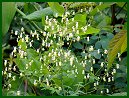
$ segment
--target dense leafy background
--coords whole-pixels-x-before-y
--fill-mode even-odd
[[[3,36],[2,49],[2,59],[3,63],[2,72],[2,92],[3,96],[56,96],[85,96],[90,95],[123,96],[127,95],[127,34],[127,2],[113,2],[109,3],[105,2],[24,2],[17,3],[3,2],[2,5],[2,32]]]

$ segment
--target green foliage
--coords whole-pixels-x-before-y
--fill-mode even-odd
[[[9,42],[2,46],[3,48],[2,53],[5,55],[2,55],[3,62],[2,73],[2,91],[3,95],[8,96],[72,96],[103,95],[107,95],[109,96],[119,92],[127,92],[127,55],[126,51],[127,45],[127,13],[123,7],[124,5],[126,8],[126,3],[120,3],[118,4],[113,2],[109,3],[97,2],[59,2],[28,2],[22,3],[18,2],[17,5],[17,12],[10,27],[9,32],[11,32],[9,38]],[[116,8],[118,11],[121,10],[116,17],[118,19],[124,19],[119,24],[117,23],[113,26],[111,25],[112,15],[111,7],[113,4],[117,4]],[[125,54],[116,56],[117,52],[123,53]],[[114,34],[120,31],[122,31],[116,35]],[[110,42],[110,48],[108,46]]]
[[[47,15],[52,15],[53,13],[52,9],[49,7],[42,9],[34,12],[24,17],[25,19],[32,20],[41,20],[43,16],[44,17]]]
[[[16,11],[15,7],[15,3],[13,2],[2,2],[2,34],[3,38],[8,31],[12,20],[14,16]]]
[[[110,48],[108,55],[108,67],[107,65],[108,69],[111,67],[114,60],[118,52],[121,52],[121,54],[124,52],[127,47],[126,48],[127,44],[126,46],[127,42],[126,43],[127,39],[127,31],[122,31],[120,32],[114,36],[114,38],[110,41],[109,46],[109,50]]]
[[[49,5],[54,12],[54,15],[55,17],[57,13],[58,15],[57,16],[62,16],[63,15],[65,10],[64,9],[58,2],[48,2]]]

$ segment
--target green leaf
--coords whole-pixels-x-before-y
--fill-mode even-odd
[[[103,49],[107,49],[108,47],[109,39],[104,39],[100,40],[100,41]]]
[[[62,16],[63,15],[65,10],[64,9],[58,2],[48,2],[49,5],[54,12],[55,13],[59,14],[58,15],[58,16]]]
[[[127,92],[122,92],[120,93],[115,93],[111,95],[108,96],[127,96]]]
[[[127,31],[123,30],[114,36],[114,38],[110,41],[110,43],[109,43],[109,52],[108,52],[108,66],[107,67],[109,69],[112,66],[112,64],[118,52],[120,52],[121,50],[122,49],[122,52],[121,53],[122,53],[125,48],[123,48],[124,47],[124,44],[123,43],[125,43],[125,38],[127,40]],[[125,45],[126,48],[126,45]],[[122,46],[123,45],[123,46]],[[122,47],[122,48],[121,48]]]
[[[126,2],[116,2],[117,5],[122,8]],[[127,11],[127,8],[125,6],[124,9],[125,10]],[[126,3],[126,5],[127,5],[127,4]]]
[[[94,34],[95,33],[96,34],[100,32],[100,29],[95,28],[90,26],[90,27],[87,28],[86,32],[81,33],[78,35],[83,35],[90,34]]]
[[[114,4],[116,4],[114,2],[112,3],[105,3],[101,5],[96,6],[90,13],[91,16],[94,16],[97,12],[98,14],[98,10],[101,11],[108,7],[109,7]]]
[[[8,31],[12,20],[14,16],[16,11],[15,4],[14,2],[2,2],[2,34],[3,38]]]
[[[101,41],[97,41],[95,44],[95,48],[98,49],[102,48],[101,47]]]
[[[126,36],[122,44],[120,53],[122,54],[127,48],[127,36]]]
[[[52,15],[53,13],[52,9],[49,7],[42,9],[34,12],[22,18],[24,18],[30,20],[41,20],[43,16]]]
[[[83,45],[81,43],[77,42],[72,44],[74,45],[73,46],[78,49],[83,49]]]
[[[103,18],[102,19],[97,26],[97,28],[103,29],[102,28],[106,27],[106,26],[111,24],[111,18],[107,16],[106,16]]]
[[[24,40],[23,42],[21,38],[18,42],[18,46],[21,46],[21,49],[25,51],[26,51],[27,47],[26,42]]]

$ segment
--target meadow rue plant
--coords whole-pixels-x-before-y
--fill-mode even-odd
[[[106,95],[114,91],[109,91],[111,87],[115,81],[117,76],[117,72],[119,72],[120,68],[120,64],[118,63],[122,60],[120,52],[117,56],[118,61],[114,63],[112,68],[108,70],[108,63],[107,59],[109,51],[106,43],[114,35],[106,33],[106,36],[104,30],[99,28],[100,24],[95,28],[94,24],[98,24],[93,19],[97,17],[94,12],[94,8],[96,4],[92,2],[82,3],[70,3],[70,4],[66,2],[66,8],[63,8],[59,3],[55,2],[48,2],[48,7],[41,10],[46,10],[42,16],[42,18],[37,21],[42,20],[42,26],[38,26],[41,24],[36,24],[35,19],[32,19],[32,24],[29,30],[24,26],[16,30],[12,30],[11,36],[17,37],[16,39],[17,45],[13,46],[9,59],[4,59],[3,62],[4,67],[2,72],[2,76],[3,76],[5,80],[8,80],[7,85],[9,90],[13,89],[14,82],[22,84],[16,85],[15,94],[16,96],[20,96],[24,94],[25,96],[31,92],[35,95],[45,95],[74,96],[78,96],[92,94]],[[25,16],[21,22],[24,23],[24,21],[31,20],[31,16]],[[97,8],[97,12],[102,14],[101,9]],[[48,14],[49,7],[52,14]],[[103,5],[103,3],[98,3],[98,5]],[[31,14],[39,13],[38,11]],[[64,9],[61,11],[60,13],[60,9]],[[22,89],[19,90],[20,86]],[[66,9],[69,8],[70,10]],[[72,9],[75,8],[76,10]],[[109,36],[109,38],[106,37]]]

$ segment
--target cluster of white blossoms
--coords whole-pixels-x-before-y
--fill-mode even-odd
[[[34,39],[41,40],[41,47],[35,50],[39,55],[39,62],[43,63],[42,64],[40,67],[40,70],[35,71],[34,73],[43,72],[45,67],[50,73],[50,75],[46,77],[45,82],[47,86],[50,86],[50,80],[49,80],[51,76],[54,71],[52,70],[55,70],[58,72],[63,70],[60,69],[66,66],[66,63],[71,66],[70,67],[66,69],[67,75],[72,74],[74,74],[76,78],[79,73],[83,74],[84,80],[89,80],[91,76],[90,72],[91,73],[94,73],[94,69],[93,64],[95,64],[96,63],[95,58],[89,53],[92,52],[95,50],[94,46],[89,46],[88,49],[87,54],[82,61],[79,61],[77,57],[70,51],[72,50],[65,50],[61,47],[64,45],[64,40],[66,40],[68,45],[70,46],[71,45],[70,41],[77,42],[75,41],[80,41],[81,37],[77,34],[79,34],[79,22],[76,22],[74,26],[70,27],[69,28],[70,21],[75,21],[73,17],[72,20],[70,20],[68,17],[69,13],[67,12],[62,16],[61,23],[65,25],[60,25],[58,21],[54,18],[50,18],[47,16],[46,15],[44,30],[40,31],[31,31],[29,35],[26,35],[23,27],[20,32],[16,31],[13,33],[18,36],[17,41],[18,42],[20,41],[27,44],[25,48],[30,48],[34,49],[33,43],[34,45]],[[113,76],[119,68],[119,64],[116,64],[116,69],[114,68],[111,73],[112,75],[111,77],[108,72],[102,77],[100,76],[98,76],[98,80],[93,83],[95,90],[99,84],[99,81],[103,80],[105,82],[109,82],[114,81],[114,77]],[[7,77],[12,79],[14,81],[16,80],[16,76],[12,76],[11,71],[12,70],[8,68],[12,68],[13,71],[16,71],[16,65],[12,67],[12,65],[8,60],[4,60],[4,64],[5,68],[3,72],[2,70],[2,75],[7,75]],[[27,53],[23,48],[24,47],[20,45],[19,47],[14,46],[12,53],[9,55],[16,56],[16,54],[19,54],[20,58],[21,59],[25,58],[26,59],[28,54]],[[29,60],[31,61],[27,64],[25,64],[25,70],[31,69],[30,68],[34,62],[34,60]],[[41,77],[37,78],[39,79],[34,79],[33,83],[35,87],[36,85],[37,87],[38,83],[41,83]],[[99,49],[97,51],[98,54],[102,54],[101,53],[106,55],[108,54],[108,50],[105,49],[103,52]],[[91,63],[91,65],[89,69],[89,73],[86,74],[85,71],[86,67],[88,63]],[[50,48],[49,51],[49,53],[47,53],[44,55],[40,55],[42,51],[45,51],[45,48]],[[106,65],[107,67],[107,62],[100,62],[100,69],[105,67]],[[90,26],[90,24],[87,25],[81,28],[83,32],[86,32],[88,26]],[[78,67],[79,68],[77,63],[79,63],[80,67],[82,66],[83,67],[81,72],[78,71]],[[19,78],[24,77],[24,72],[21,72]],[[90,40],[90,38],[88,35],[86,38],[87,42],[91,41]],[[52,69],[50,64],[48,63],[53,63],[53,65],[56,65]],[[17,91],[17,95],[19,96],[20,95],[20,91]],[[61,86],[57,88],[60,90],[62,90]],[[109,89],[106,89],[106,92],[109,93]],[[118,54],[118,57],[120,61],[120,54]],[[11,84],[9,84],[8,87],[11,88]],[[86,53],[86,49],[82,52],[85,53]],[[103,94],[103,91],[101,91],[101,94]],[[105,71],[107,71],[106,68]]]

